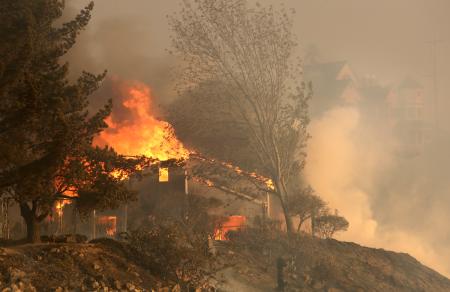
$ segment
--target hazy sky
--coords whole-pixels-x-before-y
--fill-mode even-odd
[[[396,159],[371,135],[361,130],[360,120],[361,112],[354,108],[334,109],[321,118],[312,123],[313,138],[310,145],[311,158],[318,157],[309,163],[309,178],[328,200],[344,211],[357,210],[352,214],[345,214],[354,228],[348,234],[347,240],[354,240],[371,245],[406,251],[450,276],[450,234],[447,224],[450,220],[450,188],[445,174],[450,173],[450,168],[441,157],[450,157],[446,146],[421,161],[414,162],[415,168],[405,162],[393,166],[392,161]],[[322,61],[334,61],[347,60],[359,76],[374,75],[385,84],[397,83],[408,76],[417,78],[430,93],[433,63],[430,41],[440,40],[437,52],[438,78],[440,96],[441,116],[445,114],[450,102],[446,97],[450,92],[450,56],[448,52],[450,48],[450,0],[260,0],[262,4],[284,4],[286,8],[296,8],[295,27],[300,43],[305,46],[314,44],[322,51]],[[178,1],[136,0],[97,0],[92,21],[87,31],[83,33],[71,57],[72,68],[76,72],[82,69],[98,72],[108,68],[109,74],[125,79],[135,79],[145,82],[153,88],[159,101],[164,102],[171,94],[170,68],[176,64],[165,51],[170,45],[166,15],[177,11]],[[89,1],[83,0],[68,0],[68,7],[71,12],[78,10]],[[425,214],[417,223],[410,219],[417,214]],[[334,149],[330,149],[329,137],[335,137]],[[335,162],[330,168],[330,161],[323,161],[323,157]],[[415,169],[405,174],[404,169]],[[369,149],[362,152],[358,149]]]
[[[446,82],[450,60],[446,53],[450,47],[450,19],[447,14],[450,9],[450,1],[446,0],[280,0],[262,0],[261,3],[283,3],[288,8],[293,8],[297,11],[295,26],[300,42],[305,45],[316,44],[323,53],[323,60],[349,60],[359,75],[374,74],[383,81],[389,82],[396,81],[410,75],[426,80],[431,76],[431,48],[428,42],[436,39],[444,41],[439,45],[438,56],[441,87]],[[151,61],[166,56],[165,51],[169,44],[168,30],[166,16],[177,9],[178,1],[136,0],[97,0],[93,19],[88,33],[94,42],[98,53],[110,50],[111,60],[98,60],[101,65],[110,65],[119,56],[123,63],[129,62],[129,66],[139,71]],[[128,53],[141,56],[146,61],[136,64],[126,58]],[[80,7],[85,4],[86,0],[67,1],[71,7]],[[101,46],[109,46],[102,50]]]

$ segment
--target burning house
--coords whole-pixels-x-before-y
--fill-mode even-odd
[[[125,176],[121,179],[129,180],[130,187],[138,191],[138,200],[116,210],[94,211],[86,221],[77,217],[73,202],[77,197],[76,190],[71,190],[70,198],[56,202],[52,215],[47,218],[43,224],[42,233],[48,235],[75,233],[85,234],[88,238],[105,237],[114,237],[121,232],[127,231],[127,226],[135,226],[144,222],[159,212],[169,213],[174,216],[182,215],[191,188],[204,196],[212,197],[224,202],[225,208],[216,211],[227,220],[218,228],[215,239],[224,240],[228,231],[238,229],[249,223],[248,217],[259,216],[268,213],[269,199],[268,193],[260,190],[265,188],[270,189],[270,180],[255,173],[247,172],[233,165],[205,157],[197,153],[188,150],[175,136],[171,125],[154,117],[151,111],[152,101],[150,87],[140,83],[118,83],[114,86],[121,104],[115,108],[112,114],[105,122],[110,126],[94,140],[93,144],[102,147],[107,145],[112,147],[119,153],[126,156],[146,157],[153,160],[150,166],[142,170],[141,179]],[[21,227],[14,233],[18,238],[25,229],[15,205],[9,210],[16,215],[5,220],[5,230],[18,223]],[[259,185],[259,188],[253,188],[249,185]],[[4,231],[3,238],[8,232]]]
[[[145,218],[150,213],[153,206],[164,204],[170,205],[163,209],[168,212],[180,213],[179,206],[173,206],[170,201],[171,196],[183,201],[182,197],[188,195],[190,186],[200,188],[208,188],[203,194],[227,201],[230,196],[241,201],[238,203],[228,202],[226,210],[222,215],[227,216],[247,214],[261,214],[262,206],[266,206],[265,200],[260,199],[261,192],[249,195],[248,188],[241,192],[237,186],[244,184],[242,178],[247,177],[267,188],[267,179],[254,173],[247,173],[235,166],[222,162],[207,158],[186,148],[176,137],[170,124],[155,118],[152,111],[152,99],[150,87],[140,83],[117,83],[115,91],[120,93],[121,106],[118,111],[114,112],[108,122],[109,128],[100,134],[95,143],[100,146],[107,145],[111,146],[118,152],[125,155],[145,156],[155,158],[159,161],[145,173],[150,174],[140,181],[132,181],[133,186],[139,190],[139,205],[132,207],[134,217]],[[158,200],[158,204],[151,201]]]

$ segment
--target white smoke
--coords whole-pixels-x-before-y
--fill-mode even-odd
[[[310,130],[312,137],[308,146],[308,158],[305,174],[308,181],[322,198],[329,203],[331,208],[335,208],[350,221],[349,231],[338,235],[338,239],[355,242],[368,246],[409,253],[423,263],[443,274],[450,275],[450,252],[448,248],[444,249],[435,247],[429,237],[406,228],[398,228],[394,222],[379,222],[373,207],[375,201],[383,197],[380,181],[397,176],[402,175],[393,171],[397,158],[394,152],[395,146],[393,137],[381,131],[365,126],[360,111],[353,107],[339,107],[331,110],[312,122]],[[398,188],[403,194],[384,206],[398,210],[408,209],[409,201],[415,195],[409,194],[410,190]],[[409,213],[411,221],[420,221],[419,214]]]

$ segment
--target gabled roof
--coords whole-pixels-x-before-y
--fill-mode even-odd
[[[332,99],[341,97],[345,89],[352,83],[352,79],[346,79],[338,80],[339,76],[342,71],[348,64],[344,61],[341,62],[321,63],[310,65],[304,67],[304,78],[306,82],[312,82],[313,90],[315,96],[319,96],[328,98]]]

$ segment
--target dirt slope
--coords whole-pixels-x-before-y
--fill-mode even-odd
[[[56,244],[22,245],[0,249],[0,291],[146,291],[157,290],[162,284],[161,275],[153,274],[139,265],[139,260],[128,253],[122,244],[111,241],[86,244]],[[431,292],[450,291],[450,280],[421,264],[409,255],[364,247],[351,243],[328,240],[304,239],[294,258],[288,259],[285,274],[287,285],[286,291],[326,291],[330,292],[347,291],[427,291]],[[246,247],[227,242],[216,244],[217,260],[228,267],[217,273],[219,291],[274,291],[276,284],[276,259],[283,255],[282,250],[275,248],[263,250],[257,247]]]
[[[0,288],[10,288],[14,291],[15,285],[23,291],[33,291],[33,287],[38,291],[109,291],[113,290],[136,291],[143,291],[143,287],[157,287],[157,279],[141,268],[136,262],[125,255],[120,249],[120,245],[114,246],[98,243],[94,244],[52,244],[24,245],[0,249]]]
[[[285,259],[286,265],[284,276],[288,291],[327,291],[331,292],[346,291],[384,291],[409,291],[446,292],[450,291],[450,280],[422,264],[408,254],[364,247],[354,243],[342,242],[331,239],[327,240],[304,238],[299,243],[294,257],[288,256],[276,247],[263,250],[256,246],[244,248],[225,243],[225,246],[219,247],[223,252],[231,252],[230,256],[236,263],[234,271],[234,278],[222,277],[226,279],[232,279],[230,286],[239,278],[239,283],[234,287],[252,285],[259,288],[251,291],[272,291],[276,285],[276,259],[281,256]]]

